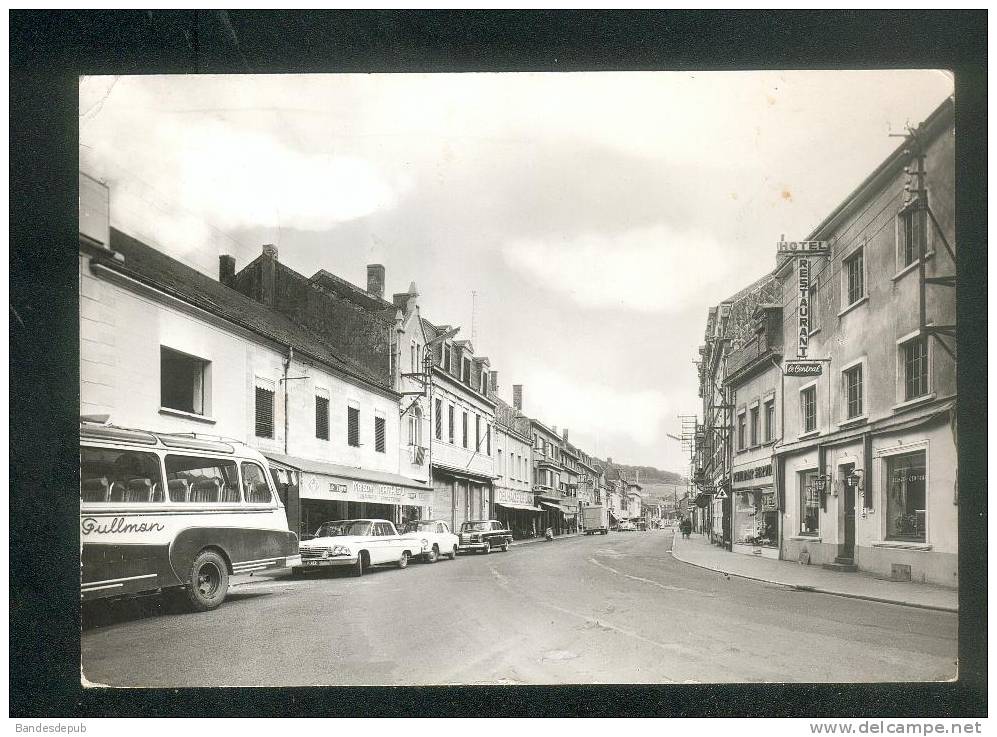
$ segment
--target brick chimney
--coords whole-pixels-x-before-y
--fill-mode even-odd
[[[493,370],[489,372],[489,387],[491,392],[497,393],[499,388],[498,381],[498,372]]]
[[[367,293],[378,298],[383,299],[385,287],[385,267],[380,264],[369,264],[367,267]]]
[[[219,282],[227,286],[231,286],[234,279],[236,262],[234,257],[230,255],[219,255]]]
[[[263,304],[269,307],[273,307],[275,303],[276,291],[276,267],[278,260],[278,249],[272,244],[265,244],[262,250],[261,275],[261,300]]]
[[[523,411],[523,385],[517,384],[513,386],[513,405],[516,410]]]
[[[569,433],[568,428],[564,428],[562,432],[563,439],[564,443],[568,443],[569,437]]]

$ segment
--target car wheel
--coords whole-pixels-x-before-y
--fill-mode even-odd
[[[351,572],[354,577],[361,577],[364,573],[365,565],[364,556],[363,552],[358,554],[356,563],[351,567]]]
[[[228,572],[226,562],[218,552],[211,550],[204,550],[199,553],[194,560],[191,567],[190,581],[185,587],[188,605],[193,611],[200,612],[208,611],[216,608],[223,602],[226,596],[228,587]]]
[[[448,556],[451,561],[456,559],[457,555],[457,546],[454,546]]]
[[[491,548],[490,543],[486,541],[483,548],[482,552],[487,555],[491,553]]]
[[[408,566],[409,558],[409,554],[407,551],[403,551],[400,558],[397,562],[397,567],[402,570]]]
[[[510,545],[511,544],[507,541],[502,545],[501,550],[503,553],[508,552]]]
[[[439,555],[439,551],[438,546],[434,544],[433,548],[425,554],[425,559],[427,563],[434,563],[438,561]]]

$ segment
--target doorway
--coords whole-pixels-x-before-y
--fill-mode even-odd
[[[847,479],[851,476],[854,469],[854,463],[839,467],[839,476],[842,480],[842,496],[844,508],[843,529],[843,542],[840,552],[840,557],[851,561],[854,557],[856,526],[856,508],[855,487],[847,483]]]

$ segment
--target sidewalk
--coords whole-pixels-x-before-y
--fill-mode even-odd
[[[925,584],[895,582],[879,578],[867,573],[845,573],[826,570],[818,565],[803,566],[794,561],[775,560],[726,551],[709,543],[705,537],[694,533],[691,539],[685,541],[676,529],[671,553],[676,560],[699,567],[740,577],[828,594],[916,607],[954,612],[958,612],[958,590]]]

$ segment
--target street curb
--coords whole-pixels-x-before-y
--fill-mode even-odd
[[[524,545],[542,542],[548,542],[545,538],[539,536],[538,538],[525,540],[515,541],[510,544],[510,547],[514,547]],[[566,535],[556,536],[549,542],[581,536],[585,533],[574,533]]]
[[[918,603],[826,589],[815,586],[785,583],[785,582],[730,572],[725,570],[689,561],[678,556],[674,551],[674,537],[672,547],[668,552],[675,560],[694,567],[744,579],[751,580],[782,586],[789,589],[808,592],[817,593],[880,603],[884,603],[935,611],[942,611],[952,613],[958,613],[959,609],[950,607]]]

